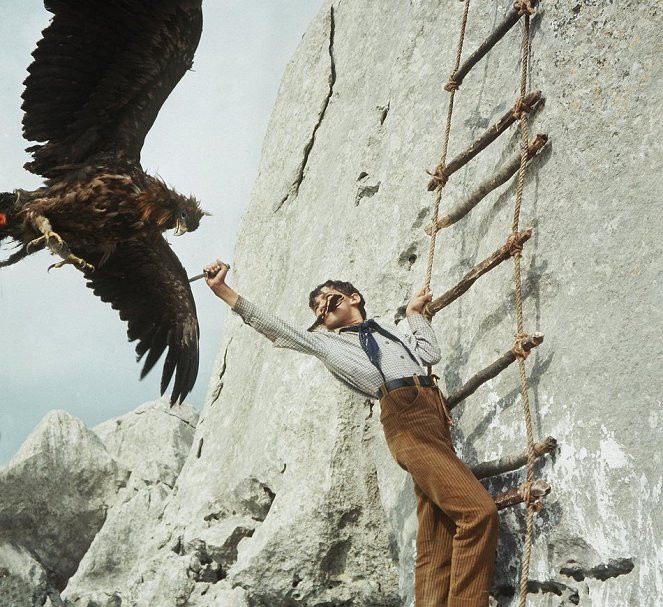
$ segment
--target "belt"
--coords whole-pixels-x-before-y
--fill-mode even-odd
[[[415,375],[415,376],[400,378],[386,382],[380,386],[377,397],[381,398],[393,390],[403,387],[419,385],[425,387],[433,387],[437,385],[436,380],[436,376],[421,376]]]

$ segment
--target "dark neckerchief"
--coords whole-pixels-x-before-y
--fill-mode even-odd
[[[384,381],[386,382],[385,376],[380,366],[380,355],[379,346],[372,332],[376,332],[391,340],[401,344],[415,364],[420,365],[419,362],[406,344],[397,336],[393,334],[379,324],[373,319],[368,319],[357,325],[341,328],[338,332],[357,332],[360,344],[367,356],[369,360],[378,370]]]

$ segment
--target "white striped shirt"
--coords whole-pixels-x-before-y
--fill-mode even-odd
[[[343,332],[333,331],[311,332],[294,327],[276,316],[264,311],[240,296],[233,309],[246,323],[262,334],[273,340],[276,347],[287,348],[317,357],[336,378],[369,398],[377,398],[382,382],[414,375],[427,375],[423,365],[435,365],[440,359],[440,350],[434,333],[428,320],[418,313],[406,317],[412,334],[402,333],[394,324],[381,320],[375,320],[389,332],[402,338],[418,360],[414,362],[402,344],[374,332],[380,351],[380,366],[384,375],[384,380],[377,369],[369,360],[361,346],[357,332]]]

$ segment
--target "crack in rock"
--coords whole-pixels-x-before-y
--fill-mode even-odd
[[[418,257],[417,252],[419,247],[417,242],[414,242],[404,251],[399,255],[398,262],[399,265],[407,270],[411,270],[416,261]]]
[[[388,115],[390,108],[390,102],[388,102],[386,106],[378,106],[378,108],[377,108],[380,112],[380,119],[379,121],[381,126],[383,125]]]
[[[185,424],[195,429],[197,427],[191,424],[190,422],[169,410],[162,410],[154,408],[149,409],[139,410],[131,412],[137,416],[143,415],[146,413],[153,413],[151,412],[162,413],[174,417]],[[123,422],[122,420],[116,420],[117,430]]]
[[[317,122],[313,129],[311,136],[304,150],[304,157],[297,177],[294,184],[294,195],[296,196],[303,181],[305,171],[311,151],[315,142],[317,132],[324,118],[332,96],[334,87],[336,80],[336,69],[334,53],[335,19],[334,6],[330,7],[330,20],[329,41],[328,50],[330,62],[330,71],[328,81],[328,91],[321,111]]]
[[[221,369],[219,373],[219,384],[215,387],[214,391],[211,396],[210,406],[214,404],[218,399],[224,386],[223,379],[227,369],[227,357],[229,348],[233,338],[231,337],[228,342],[224,351]]]
[[[296,197],[304,179],[304,175],[315,141],[317,133],[325,117],[333,93],[336,80],[336,67],[334,53],[335,23],[335,16],[333,5],[330,9],[330,23],[328,51],[330,60],[330,68],[328,82],[328,90],[316,123],[314,126],[308,141],[304,147],[303,158],[297,174],[288,194],[277,204],[274,212],[277,212],[292,196]]]
[[[350,537],[333,544],[321,560],[320,568],[324,575],[328,587],[330,588],[340,583],[339,577],[345,572],[347,559],[348,554],[352,545]]]
[[[193,429],[197,428],[196,427],[196,426],[179,416],[169,411],[166,411],[167,414],[176,418]]]

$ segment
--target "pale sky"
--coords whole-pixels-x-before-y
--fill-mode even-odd
[[[207,0],[203,3],[204,29],[192,72],[187,73],[165,104],[143,147],[142,164],[149,173],[157,173],[179,192],[195,195],[213,216],[205,218],[197,232],[169,240],[191,277],[216,256],[231,262],[236,232],[255,180],[264,135],[284,69],[308,25],[322,5],[322,0]],[[65,409],[90,427],[158,397],[162,359],[144,381],[139,381],[140,366],[135,361],[134,344],[127,343],[126,326],[108,304],[101,303],[85,285],[83,276],[70,266],[47,273],[47,266],[58,260],[41,251],[11,267],[0,269],[0,465],[4,466],[49,409]],[[0,6],[0,40],[4,40],[0,70],[0,191],[39,188],[40,179],[21,168],[28,159],[21,133],[20,95],[31,53],[50,17],[39,0],[4,1]],[[224,308],[201,280],[193,285],[201,331],[201,365],[197,383],[187,402],[200,408],[204,399],[211,370],[221,340]],[[2,260],[8,256],[6,246],[0,253]]]

